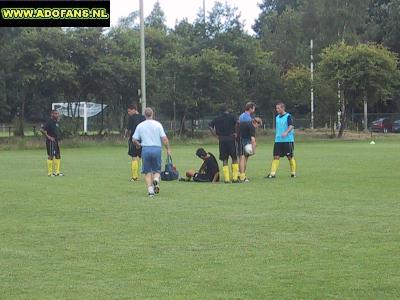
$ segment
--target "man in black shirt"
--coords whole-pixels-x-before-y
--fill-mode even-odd
[[[239,124],[240,140],[239,149],[240,163],[239,161],[240,167],[240,179],[239,177],[240,182],[247,182],[249,181],[246,176],[246,172],[247,164],[249,157],[250,156],[255,154],[256,146],[256,128],[262,127],[262,120],[258,117],[249,122],[240,122]],[[251,148],[251,153],[246,151],[246,146]],[[252,145],[251,146],[246,145]]]
[[[195,182],[210,182],[214,183],[219,181],[219,167],[216,159],[214,155],[209,152],[207,153],[203,148],[199,148],[196,152],[196,156],[197,156],[204,161],[201,167],[198,172],[190,171],[186,171],[186,178],[181,179],[181,181],[189,181],[193,180]]]
[[[236,134],[237,119],[234,115],[229,112],[227,108],[224,108],[224,112],[219,116],[212,121],[209,125],[210,130],[214,136],[218,136],[219,144],[220,160],[223,161],[223,170],[225,184],[230,182],[230,175],[228,163],[230,156],[232,160],[232,176],[233,182],[238,182],[239,167],[237,155]]]
[[[132,141],[132,136],[135,131],[137,126],[142,122],[146,120],[144,116],[139,113],[136,105],[129,105],[127,110],[128,116],[128,120],[125,132],[125,137],[129,137],[128,142],[128,155],[132,157],[131,168],[132,175],[131,177],[131,181],[137,181],[139,174],[138,169],[139,171],[139,163],[141,156],[141,148],[137,148]]]
[[[60,176],[65,176],[60,172],[61,160],[59,142],[61,138],[61,134],[58,123],[59,119],[59,112],[54,109],[51,113],[51,118],[41,129],[42,134],[46,137],[46,145],[48,158],[47,161],[48,177]],[[53,170],[53,165],[54,167],[54,173]]]

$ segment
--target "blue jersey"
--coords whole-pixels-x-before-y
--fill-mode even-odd
[[[287,130],[289,126],[293,126],[292,116],[288,113],[287,113],[283,115],[277,115],[276,118],[276,133],[275,142],[278,143],[290,142],[294,142],[294,129],[289,132],[287,137],[282,137],[282,134]]]
[[[245,112],[241,114],[239,118],[239,121],[240,123],[245,122],[251,122],[252,120],[252,119],[251,115]]]

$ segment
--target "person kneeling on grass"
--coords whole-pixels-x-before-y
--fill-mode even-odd
[[[217,161],[215,157],[212,153],[206,152],[203,148],[199,148],[196,152],[196,156],[203,160],[203,164],[198,172],[192,171],[186,171],[186,178],[181,178],[180,181],[186,181],[188,182],[193,180],[195,182],[210,182],[215,183],[219,181],[219,167]]]

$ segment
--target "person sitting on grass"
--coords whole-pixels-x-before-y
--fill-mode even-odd
[[[210,152],[206,152],[204,148],[199,148],[196,152],[196,156],[203,160],[203,163],[198,172],[192,171],[186,171],[186,178],[181,178],[180,181],[184,181],[189,182],[193,180],[195,182],[210,182],[215,183],[219,181],[219,167],[216,159],[214,155]]]

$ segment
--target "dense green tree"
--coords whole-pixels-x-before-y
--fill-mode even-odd
[[[165,14],[160,5],[159,1],[156,1],[154,5],[152,10],[150,14],[146,19],[144,24],[148,27],[154,28],[165,32],[167,31],[166,21]]]
[[[309,63],[310,40],[315,40],[315,53],[317,54],[330,45],[339,41],[345,41],[348,43],[356,43],[361,41],[363,32],[365,31],[368,14],[369,1],[361,0],[339,0],[335,1],[327,0],[319,0],[277,1],[265,0],[260,6],[262,11],[254,27],[258,37],[261,41],[265,50],[274,52],[274,60],[281,65],[284,71],[288,70],[294,66],[305,65]]]
[[[219,34],[229,32],[234,32],[239,33],[243,32],[244,25],[240,20],[240,14],[237,8],[230,6],[227,3],[223,4],[222,2],[216,1],[212,9],[209,13],[207,17],[206,28],[207,36],[210,38],[215,38]]]
[[[7,102],[7,69],[9,69],[9,64],[10,60],[8,56],[9,52],[6,46],[7,44],[6,39],[10,32],[7,28],[0,28],[0,45],[4,45],[0,49],[0,124],[6,121],[10,121],[10,113],[11,113],[9,104]]]
[[[66,41],[63,32],[60,28],[27,28],[22,30],[14,39],[9,50],[9,54],[13,64],[9,65],[8,74],[8,82],[12,83],[11,89],[13,93],[9,98],[9,102],[17,113],[18,117],[15,133],[22,136],[24,135],[23,121],[27,112],[31,117],[31,119],[39,118],[43,118],[45,112],[39,108],[48,106],[58,95],[63,95],[74,86],[76,74],[76,70],[73,64],[68,61],[68,52],[64,51],[66,47]]]
[[[294,113],[307,114],[309,110],[310,76],[307,66],[310,62],[310,39],[314,40],[316,121],[318,125],[332,124],[339,108],[344,112],[345,122],[348,109],[362,110],[364,101],[370,106],[381,105],[392,95],[397,78],[397,63],[394,55],[383,47],[359,42],[375,41],[396,52],[400,51],[398,32],[400,0],[283,0],[263,0],[260,5],[261,13],[254,26],[255,36],[246,33],[239,11],[226,3],[216,2],[206,17],[200,12],[195,21],[181,20],[172,28],[168,28],[159,1],[155,4],[151,13],[146,19],[146,56],[148,105],[155,107],[159,116],[175,117],[181,133],[184,129],[185,120],[193,120],[216,113],[221,104],[227,104],[238,113],[246,101],[253,100],[258,104],[258,113],[268,119],[272,116],[274,102],[284,99]],[[0,122],[16,121],[17,134],[23,135],[23,121],[40,122],[46,118],[52,102],[69,102],[93,101],[109,106],[108,112],[98,117],[100,133],[108,126],[123,128],[126,105],[139,100],[140,78],[140,46],[138,12],[134,12],[109,29],[97,28],[0,28]],[[343,100],[341,109],[338,104],[338,82]],[[392,98],[390,107],[395,108],[396,97]],[[78,121],[73,124],[75,132],[79,127]]]
[[[176,116],[181,120],[181,124],[188,118],[197,118],[203,115],[215,112],[220,105],[224,103],[233,108],[236,107],[239,102],[240,87],[238,70],[235,66],[235,57],[215,49],[206,49],[201,51],[198,55],[183,57],[179,54],[169,55],[163,60],[164,80],[165,84],[164,97],[167,98],[160,102],[165,112],[171,116],[175,111],[171,110],[175,107]]]
[[[346,126],[347,118],[347,112],[349,107],[359,107],[367,104],[371,105],[381,100],[386,101],[394,92],[395,88],[398,84],[399,75],[397,59],[395,55],[381,46],[370,44],[361,44],[353,46],[340,43],[332,46],[326,49],[321,56],[320,71],[321,76],[327,81],[334,85],[339,82],[343,93],[342,106],[342,112],[343,120],[339,135],[341,136]],[[366,129],[368,125],[366,121],[364,125]]]
[[[284,81],[285,95],[284,99],[288,106],[292,107],[292,111],[305,113],[310,111],[310,105],[311,77],[311,73],[309,69],[304,67],[297,67],[289,70],[284,76]]]
[[[393,8],[395,8],[398,1],[394,0],[371,0],[368,10],[369,17],[368,19],[366,31],[364,37],[365,40],[370,41],[374,41],[378,43],[382,44],[387,37],[389,32],[392,31],[390,27],[388,28],[389,23],[392,21],[389,15],[390,9],[393,13]]]

